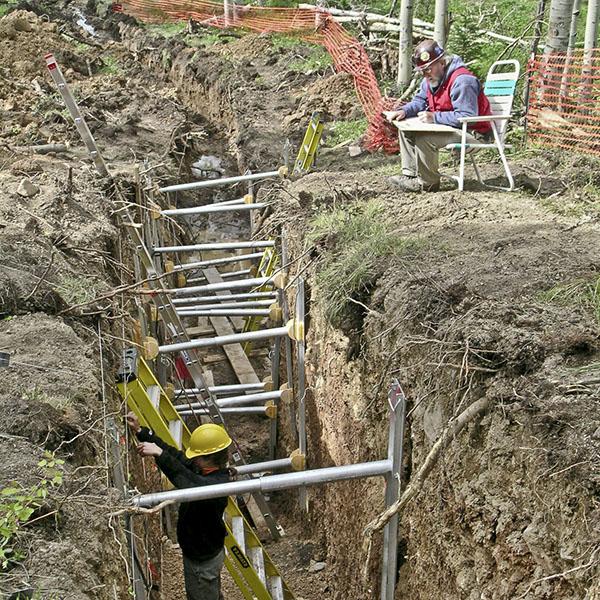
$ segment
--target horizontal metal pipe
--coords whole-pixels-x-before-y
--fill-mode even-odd
[[[265,415],[268,407],[262,406],[256,407],[242,407],[220,408],[218,409],[222,414],[253,415]],[[206,408],[198,408],[191,410],[185,410],[179,411],[179,416],[208,415],[210,411]]]
[[[277,298],[276,292],[272,291],[264,291],[262,292],[254,292],[238,294],[220,295],[211,295],[187,298],[176,298],[172,300],[174,305],[180,305],[198,303],[218,301],[222,300],[227,301],[235,299],[246,299],[267,298],[271,299],[271,303],[275,302]]]
[[[303,471],[267,476],[228,483],[140,495],[132,500],[134,506],[149,507],[165,501],[186,502],[259,492],[269,492],[353,479],[387,475],[391,473],[392,465],[391,461],[387,459],[378,461]]]
[[[176,308],[177,312],[196,310],[224,309],[229,308],[235,309],[246,308],[262,308],[271,306],[277,301],[274,299],[266,299],[268,300],[263,300],[244,302],[235,302],[227,303],[227,302],[212,304],[203,304],[179,307]]]
[[[265,329],[259,331],[225,335],[212,338],[197,339],[189,342],[184,342],[159,346],[159,353],[169,353],[201,348],[217,346],[261,340],[287,336],[289,332],[287,327],[279,327],[277,328]]]
[[[193,252],[229,250],[263,248],[274,247],[275,242],[266,240],[268,241],[248,241],[230,242],[208,243],[189,245],[158,247],[153,248],[153,252],[156,254],[160,253]]]
[[[280,399],[283,391],[277,390],[270,392],[266,392],[236,396],[225,398],[220,398],[216,400],[217,405],[224,408],[238,406],[246,406],[254,403]],[[179,412],[191,409],[202,408],[206,408],[206,402],[194,402],[196,403],[184,404],[175,406],[176,410]]]
[[[276,177],[280,176],[280,171],[271,171],[267,172],[259,173],[223,178],[173,185],[159,188],[159,191],[163,193],[196,189],[226,185],[247,181]]]
[[[237,204],[242,204],[246,202],[245,196],[241,198],[239,198],[231,200],[216,202],[212,204],[218,206],[223,206]]]
[[[173,271],[195,270],[200,269],[227,264],[246,261],[247,260],[261,260],[264,254],[262,251],[257,253],[254,253],[242,255],[238,255],[231,257],[226,257],[217,259],[180,264],[173,267]]]
[[[233,212],[243,211],[260,210],[268,205],[263,203],[241,204],[234,203],[226,206],[206,205],[186,208],[174,209],[169,209],[161,211],[161,216],[175,216],[199,214],[207,214]]]
[[[264,389],[265,385],[263,382],[257,383],[237,384],[217,386],[209,386],[208,390],[212,393],[217,395],[235,392],[247,390],[259,390]],[[202,391],[197,388],[189,388],[185,389],[175,389],[175,397],[177,398],[181,396],[195,396]]]
[[[273,460],[236,466],[235,468],[237,475],[247,475],[255,473],[260,473],[268,471],[279,470],[293,467],[292,466],[292,458],[285,458]]]
[[[229,317],[227,316],[238,317],[266,317],[270,315],[271,311],[267,309],[259,309],[247,308],[245,309],[204,309],[206,310],[177,311],[181,317],[199,317],[222,316]]]
[[[225,280],[236,278],[244,277],[246,275],[250,274],[251,269],[243,269],[241,270],[219,273],[220,277]],[[187,279],[187,283],[198,283],[202,281],[206,281],[207,280],[205,276],[199,276],[201,277]]]
[[[240,289],[257,287],[261,287],[264,285],[273,283],[273,277],[261,277],[259,278],[250,278],[202,285],[176,289],[172,292],[177,296],[198,293],[203,293],[233,289]]]

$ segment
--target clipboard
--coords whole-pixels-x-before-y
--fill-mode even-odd
[[[397,127],[399,131],[410,131],[431,132],[460,133],[459,129],[445,125],[433,123],[424,123],[417,117],[412,117],[414,118],[405,119],[398,121],[390,121],[390,123]],[[389,111],[382,112],[386,118],[388,118]]]

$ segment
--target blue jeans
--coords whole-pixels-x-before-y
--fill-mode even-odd
[[[184,575],[187,600],[221,600],[220,585],[220,575],[224,560],[225,555],[223,550],[215,557],[206,561],[198,562],[183,556],[184,568]]]

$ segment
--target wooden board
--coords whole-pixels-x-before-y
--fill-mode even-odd
[[[243,384],[250,383],[260,383],[260,380],[256,374],[253,367],[243,349],[241,344],[229,344],[222,347],[235,373],[239,383]],[[209,317],[211,323],[217,335],[217,336],[235,334],[234,328],[227,317]],[[213,268],[203,269],[203,272],[210,283],[219,283],[223,281],[217,270]]]

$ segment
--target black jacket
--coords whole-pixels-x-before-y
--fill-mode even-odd
[[[223,548],[226,531],[223,521],[223,513],[228,501],[226,497],[214,499],[180,503],[177,530],[177,538],[183,554],[188,558],[197,561],[209,560],[218,554]],[[142,427],[136,436],[140,441],[156,443],[163,451],[160,457],[156,457],[156,464],[176,488],[187,488],[226,483],[231,480],[230,472],[226,469],[213,472],[207,475],[202,475],[200,469],[180,451],[169,445],[151,433],[149,429]]]

